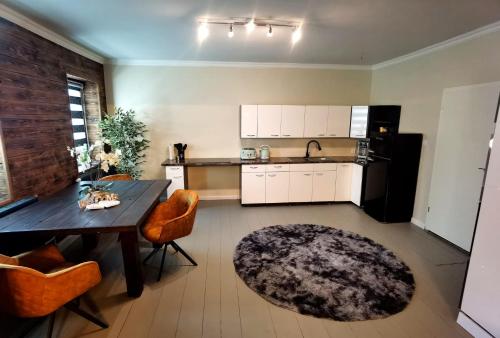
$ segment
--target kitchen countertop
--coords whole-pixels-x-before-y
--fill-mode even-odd
[[[255,159],[251,160],[245,160],[238,158],[188,158],[183,161],[166,160],[160,164],[163,166],[176,166],[195,167],[218,166],[236,166],[247,165],[270,164],[289,164],[312,163],[352,163],[357,162],[356,156],[327,156],[323,157],[313,157],[306,159],[303,157],[272,157],[268,160]]]

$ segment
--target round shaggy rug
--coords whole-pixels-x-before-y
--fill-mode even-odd
[[[234,263],[237,273],[248,286],[264,298],[276,305],[305,314],[342,321],[355,321],[382,318],[402,311],[410,301],[415,287],[414,279],[410,269],[389,250],[369,239],[353,233],[325,226],[308,224],[270,226],[254,232],[243,238],[237,246],[234,256]]]

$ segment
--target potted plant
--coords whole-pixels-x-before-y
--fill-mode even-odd
[[[101,136],[104,143],[110,145],[112,150],[121,149],[120,160],[116,167],[117,173],[128,174],[135,179],[139,179],[142,173],[140,166],[144,161],[145,156],[144,152],[149,146],[150,141],[145,138],[146,126],[143,122],[137,120],[135,116],[135,111],[130,109],[126,111],[121,108],[116,108],[114,113],[106,115],[99,124]]]

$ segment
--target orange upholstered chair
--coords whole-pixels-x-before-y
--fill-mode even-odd
[[[85,293],[101,281],[101,276],[98,264],[92,261],[76,264],[68,263],[54,244],[46,246],[14,257],[0,255],[0,311],[14,316],[27,318],[51,315],[49,324],[48,337],[52,335],[55,311],[63,306],[81,316],[106,329],[108,325],[90,314],[82,310],[74,300]]]
[[[99,181],[130,181],[134,179],[128,174],[114,174],[116,175],[111,175],[100,178]]]
[[[163,247],[163,252],[158,281],[160,280],[163,268],[167,247],[170,245],[188,259],[195,267],[197,263],[173,241],[189,235],[193,228],[199,198],[195,191],[187,190],[180,189],[175,191],[168,200],[157,205],[150,215],[141,229],[143,236],[148,240],[153,243],[153,251],[144,259],[144,264]]]

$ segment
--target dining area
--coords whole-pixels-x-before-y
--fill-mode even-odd
[[[17,241],[39,234],[46,242],[29,251],[10,256],[0,254],[0,311],[13,317],[26,319],[23,325],[17,325],[8,337],[26,337],[32,332],[40,333],[40,326],[47,318],[46,337],[58,336],[54,333],[56,313],[63,308],[94,324],[96,328],[107,329],[111,318],[105,318],[95,304],[104,300],[88,297],[89,291],[99,285],[109,272],[100,269],[102,255],[108,247],[115,254],[120,252],[122,257],[113,257],[121,268],[114,267],[114,273],[120,273],[118,279],[124,281],[122,290],[115,290],[123,302],[141,297],[145,285],[144,266],[149,263],[148,270],[154,270],[158,277],[150,283],[160,282],[167,254],[171,256],[179,253],[187,265],[195,266],[197,262],[174,241],[190,234],[193,228],[199,198],[194,191],[178,190],[167,200],[165,194],[167,187],[172,183],[168,180],[134,180],[128,175],[118,174],[103,177],[98,181],[89,182],[83,181],[77,182],[58,192],[31,202],[24,206],[16,206],[15,210],[0,218],[0,239],[3,243]],[[119,204],[112,207],[93,210],[79,207],[89,189],[115,194],[119,199]],[[161,264],[154,263],[149,260],[163,249]],[[82,306],[79,299],[84,299],[91,306]],[[71,261],[67,261],[65,256],[71,257]],[[141,245],[146,255],[141,253]],[[169,244],[173,250],[167,250]],[[59,329],[65,323],[59,323]]]

